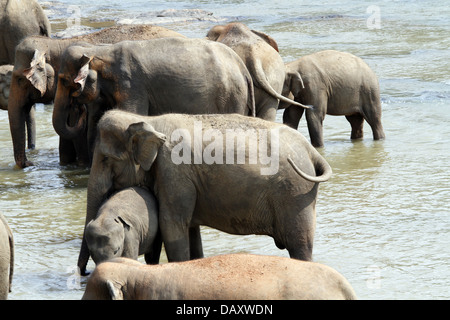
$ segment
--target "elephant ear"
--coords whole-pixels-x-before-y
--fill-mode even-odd
[[[287,84],[290,90],[294,96],[295,97],[299,96],[300,91],[305,88],[303,80],[300,73],[297,71],[293,71],[295,72],[288,72],[287,75]]]
[[[109,293],[112,300],[123,300],[123,292],[122,292],[120,284],[114,281],[108,280],[106,280],[106,285]]]
[[[251,30],[253,33],[257,35],[265,41],[271,46],[278,52],[279,52],[279,49],[276,41],[270,36],[262,32],[254,30]]]
[[[84,89],[89,72],[89,64],[92,59],[92,57],[88,57],[88,56],[84,54],[80,59],[81,68],[80,68],[76,77],[74,80],[74,83],[80,84],[81,91],[85,90]]]
[[[156,158],[159,149],[166,140],[166,136],[163,134],[157,131],[150,125],[144,122],[138,122],[130,125],[127,131],[129,132],[129,143],[135,163],[141,166],[144,170],[148,171],[152,165]]]
[[[30,63],[30,67],[24,70],[23,74],[31,83],[36,89],[40,91],[42,97],[44,95],[47,89],[47,71],[45,57],[45,52],[41,52],[36,49],[33,57]]]

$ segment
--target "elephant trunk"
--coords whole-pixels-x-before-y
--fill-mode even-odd
[[[25,149],[26,140],[25,127],[26,118],[30,116],[30,111],[33,104],[29,100],[28,94],[19,88],[17,81],[12,80],[10,91],[10,95],[8,103],[8,113],[13,146],[14,156],[16,164],[20,169],[28,166],[32,166],[33,164],[27,160]]]
[[[95,218],[102,204],[113,191],[113,187],[111,171],[110,169],[105,170],[102,162],[98,160],[98,155],[94,153],[94,157],[88,184],[86,219],[83,234],[83,238],[78,260],[78,265],[81,275],[87,275],[86,268],[90,255],[85,236],[87,224]]]
[[[70,90],[62,86],[58,86],[55,99],[52,121],[53,121],[53,126],[57,134],[63,139],[72,140],[78,137],[82,133],[85,128],[86,122],[86,110],[84,110],[80,116],[77,123],[74,127],[69,126],[68,122],[70,113],[70,109],[72,106],[70,94]]]

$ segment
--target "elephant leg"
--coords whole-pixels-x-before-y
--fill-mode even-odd
[[[346,116],[346,118],[349,122],[350,123],[352,128],[351,135],[351,139],[359,139],[363,138],[363,131],[364,119],[362,115],[360,114],[356,114],[352,115]]]
[[[278,107],[278,99],[271,96],[267,93],[261,89],[255,87],[255,99],[256,117],[266,120],[271,121],[276,121],[276,114]]]
[[[325,115],[321,112],[319,107],[319,109],[308,109],[306,112],[306,116],[307,122],[311,143],[315,147],[322,147],[324,143],[323,140],[323,122]]]
[[[63,165],[67,165],[76,161],[77,155],[73,142],[70,140],[64,139],[60,137],[59,144],[59,152],[60,164]]]
[[[195,207],[196,196],[195,187],[183,185],[180,190],[180,185],[169,185],[169,183],[165,183],[159,192],[158,200],[160,200],[159,223],[160,228],[167,256],[169,262],[182,261],[186,261],[191,258],[190,251],[190,243],[189,239],[190,233],[189,226]],[[166,177],[170,180],[170,174]]]
[[[368,123],[371,127],[373,134],[373,139],[376,140],[380,140],[385,138],[385,135],[381,121],[381,104],[376,98],[375,100],[377,101],[373,101],[363,108],[363,114],[364,118]]]
[[[304,110],[303,108],[291,105],[291,106],[286,108],[283,114],[283,123],[295,129],[297,129],[302,116],[303,116]]]
[[[144,257],[147,264],[159,264],[160,256],[162,248],[162,240],[161,233],[158,229],[158,231],[153,242],[151,249],[151,251],[147,253],[145,253]]]
[[[35,105],[33,105],[28,113],[26,113],[25,118],[27,131],[28,143],[28,149],[35,149],[36,141],[36,132]]]
[[[316,217],[314,204],[310,204],[309,206],[301,210],[298,215],[286,221],[288,230],[285,231],[284,244],[289,253],[290,257],[295,259],[307,261],[312,261],[312,255],[316,221]]]
[[[190,251],[190,259],[196,259],[203,258],[203,251],[201,237],[200,228],[201,227],[197,226],[195,227],[191,227],[189,230]]]

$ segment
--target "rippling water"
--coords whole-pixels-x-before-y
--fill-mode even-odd
[[[254,29],[266,32],[277,40],[284,62],[292,61],[303,55],[325,49],[348,51],[361,57],[374,69],[380,80],[386,140],[373,142],[367,123],[365,139],[355,142],[349,141],[350,127],[344,117],[326,116],[324,129],[325,145],[320,151],[333,167],[334,175],[330,181],[321,185],[317,206],[317,221],[314,260],[331,266],[346,276],[361,299],[449,299],[450,277],[450,178],[450,140],[450,9],[444,1],[327,1],[319,3],[257,0],[247,1],[106,1],[41,1],[51,21],[54,35],[62,37],[120,23],[157,23],[192,37],[203,37],[212,25],[241,20]],[[0,110],[0,207],[14,231],[16,244],[16,268],[11,299],[80,299],[87,279],[73,276],[84,222],[88,172],[74,167],[63,167],[58,164],[58,139],[51,126],[52,106],[37,105],[37,149],[28,154],[37,166],[21,170],[15,169],[7,113]],[[202,231],[205,255],[240,252],[288,256],[287,252],[278,250],[270,238],[262,236],[231,236],[205,227]],[[308,137],[304,119],[298,129]],[[177,10],[175,17],[169,13],[168,8]],[[81,28],[72,27],[78,18]]]

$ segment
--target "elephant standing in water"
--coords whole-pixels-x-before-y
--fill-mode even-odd
[[[35,109],[31,107],[36,103],[43,103],[48,104],[52,103],[55,97],[61,56],[66,48],[76,43],[83,42],[98,44],[116,43],[125,40],[151,39],[161,37],[185,37],[177,32],[162,27],[147,25],[124,25],[107,28],[100,31],[68,39],[56,39],[37,36],[32,36],[25,39],[17,46],[16,55],[9,93],[8,112],[16,165],[21,168],[33,165],[26,157],[25,148],[25,121]],[[86,145],[86,137],[81,137],[74,141],[70,139],[60,139],[60,161],[62,165],[77,161],[81,165],[88,165],[90,161]],[[71,111],[70,122],[74,125],[79,117],[77,108]],[[29,149],[35,146],[35,136],[28,144]]]
[[[246,254],[227,254],[192,261],[177,263],[170,263],[158,266],[148,266],[134,260],[122,258],[117,258],[97,266],[89,280],[82,298],[84,300],[236,300],[353,300],[357,298],[354,290],[346,278],[331,267],[318,263],[296,260],[284,257],[267,256]]]
[[[8,294],[11,290],[11,286],[13,277],[14,263],[14,244],[13,235],[11,230],[4,216],[0,212],[0,300],[4,300],[7,299]]]
[[[75,126],[68,125],[67,120],[73,104],[88,104],[88,148],[92,151],[96,135],[96,123],[105,110],[116,108],[144,115],[155,115],[174,112],[192,114],[225,113],[236,113],[246,115],[254,115],[254,99],[252,79],[241,59],[233,50],[222,44],[200,39],[176,38],[163,38],[144,41],[126,41],[110,46],[96,46],[90,45],[69,47],[62,56],[58,83],[53,112],[53,125],[56,132],[64,139],[75,139],[86,125],[82,120]]]
[[[331,50],[327,50],[305,56],[286,65],[286,80],[282,95],[288,96],[292,94],[295,100],[305,104],[312,105],[312,109],[306,110],[306,116],[311,142],[315,147],[323,147],[323,121],[326,114],[333,115],[345,115],[352,128],[351,139],[359,139],[363,137],[363,124],[365,119],[372,128],[374,140],[385,139],[381,118],[382,113],[379,84],[377,77],[368,65],[360,58],[348,53]],[[286,108],[283,117],[283,122],[293,128],[297,128],[304,110],[284,103],[280,108]]]
[[[112,109],[102,117],[98,124],[98,135],[88,184],[86,224],[94,219],[104,199],[113,192],[135,185],[146,185],[154,193],[159,205],[159,226],[166,253],[169,261],[180,261],[203,257],[199,225],[205,225],[232,234],[259,234],[272,236],[280,249],[286,248],[292,258],[311,260],[316,217],[315,206],[319,183],[329,180],[332,170],[328,163],[298,131],[279,123],[235,114],[198,115],[169,114],[147,117]],[[89,255],[84,237],[78,262],[80,272],[85,273]]]
[[[299,108],[303,109],[308,107],[291,100],[281,95],[285,78],[285,65],[281,57],[278,52],[278,47],[275,40],[269,36],[261,32],[251,30],[245,25],[241,23],[229,23],[231,24],[215,26],[207,32],[207,39],[225,44],[233,49],[243,60],[251,75],[254,85],[256,116],[266,120],[275,121],[279,100],[295,105]]]
[[[48,37],[51,35],[51,25],[41,6],[34,0],[25,1],[15,0],[0,0],[0,66],[2,66],[0,84],[0,108],[4,110],[8,110],[9,89],[11,81],[10,77],[5,72],[5,68],[10,69],[15,60],[15,51],[16,47],[22,40],[28,36],[37,35]],[[30,148],[34,148],[36,134],[35,115],[34,105],[23,120],[27,123],[28,144]]]

